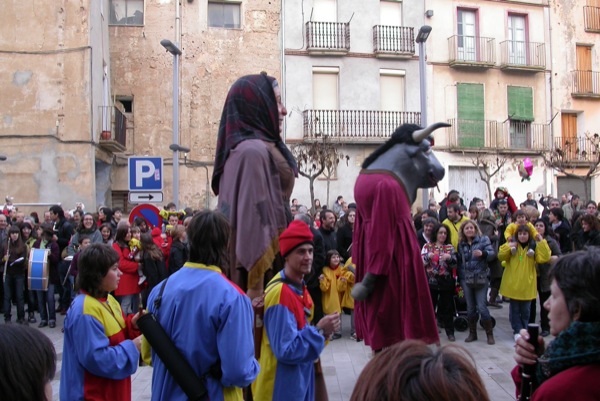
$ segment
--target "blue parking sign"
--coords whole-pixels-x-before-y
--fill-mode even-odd
[[[162,179],[163,173],[163,161],[162,157],[142,157],[130,156],[128,160],[129,191],[162,191],[163,187],[163,183]]]

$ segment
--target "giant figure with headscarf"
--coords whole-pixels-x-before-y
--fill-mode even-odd
[[[281,101],[281,92],[276,79],[263,73],[241,77],[232,85],[225,101],[220,123],[212,183],[213,192],[219,196],[218,208],[229,220],[231,227],[229,262],[230,268],[228,273],[231,279],[247,292],[251,299],[263,294],[264,274],[272,268],[279,249],[278,236],[287,226],[291,220],[289,201],[297,174],[297,165],[291,153],[282,141],[281,134],[283,119],[287,112]]]

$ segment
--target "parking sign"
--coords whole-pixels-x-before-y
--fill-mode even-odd
[[[162,179],[163,173],[163,161],[162,157],[140,157],[132,156],[128,158],[129,191],[162,191],[163,187],[163,183]]]

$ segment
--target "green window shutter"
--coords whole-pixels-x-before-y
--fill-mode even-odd
[[[529,87],[524,87],[508,86],[508,115],[511,120],[528,121],[534,121],[533,110],[533,90]]]
[[[472,84],[458,83],[457,88],[458,130],[458,141],[460,147],[469,147],[480,148],[485,146],[484,100],[483,84]]]

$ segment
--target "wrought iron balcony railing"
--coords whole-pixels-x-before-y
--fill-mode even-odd
[[[123,113],[117,108],[113,106],[100,106],[99,108],[101,121],[100,119],[100,143],[105,145],[113,151],[121,152],[126,149],[126,131],[127,119]]]
[[[590,32],[595,32],[600,33],[600,7],[590,6],[584,6],[584,25],[585,31]]]
[[[495,66],[495,39],[484,37],[459,35],[455,35],[448,38],[449,50],[449,65],[452,67],[460,67],[462,66],[488,68]]]
[[[306,30],[307,48],[309,52],[336,53],[347,53],[350,48],[350,23],[323,22],[310,21],[306,23]]]
[[[588,163],[598,161],[600,158],[600,151],[597,140],[594,142],[594,138],[582,137],[562,137],[554,137],[553,145],[555,150],[555,153],[561,157],[563,161]]]
[[[571,95],[574,97],[581,97],[596,98],[600,99],[600,72],[581,70],[572,71],[572,88]]]
[[[508,40],[500,43],[501,55],[500,68],[505,69],[543,71],[546,65],[545,44],[543,43],[520,41],[514,41]]]
[[[482,149],[499,150],[510,152],[532,153],[549,150],[551,146],[551,137],[549,125],[545,124],[522,121],[510,120],[503,122],[484,120],[473,120],[451,119],[447,121],[452,125],[449,130],[448,148],[461,149]]]
[[[415,54],[414,27],[391,26],[377,25],[373,27],[373,45],[374,53],[379,56],[411,56]]]
[[[405,123],[420,124],[420,112],[373,111],[369,110],[304,110],[303,115],[303,136],[305,140],[315,140],[327,135],[331,139],[349,143],[383,143],[388,139],[397,127]]]

